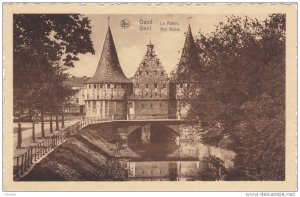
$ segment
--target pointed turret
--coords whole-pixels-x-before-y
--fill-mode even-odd
[[[176,73],[177,80],[184,81],[192,81],[193,77],[193,69],[197,68],[199,65],[198,49],[194,40],[191,29],[190,25],[189,24],[188,29],[186,35],[185,42],[182,51],[181,56]]]
[[[108,29],[104,43],[101,56],[98,65],[97,69],[94,75],[87,83],[132,83],[124,74],[120,65],[117,53],[115,46],[110,28],[108,25]]]
[[[183,62],[191,64],[197,63],[198,59],[197,53],[197,49],[192,33],[190,25],[189,24],[188,29],[186,35],[186,37],[184,45],[182,51],[180,62]]]

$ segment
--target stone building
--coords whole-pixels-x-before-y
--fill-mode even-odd
[[[84,84],[86,116],[87,117],[98,119],[127,119],[127,101],[128,95],[132,95],[132,81],[125,76],[120,65],[117,53],[111,31],[109,26],[104,43],[101,56],[98,65],[97,69],[93,77]]]
[[[83,86],[84,88],[84,83],[91,79],[85,76],[83,77],[76,77],[74,76],[72,77],[65,83],[69,86],[74,90],[76,91],[75,96],[74,94],[69,102],[69,105],[64,108],[64,112],[66,113],[75,114],[84,114],[85,110],[84,109],[85,103],[84,99],[85,99]]]
[[[183,100],[186,99],[194,99],[192,98],[185,98],[183,97],[183,93],[184,89],[191,87],[197,83],[196,76],[192,74],[194,73],[185,72],[185,69],[188,68],[187,70],[194,68],[199,66],[198,51],[196,44],[193,37],[190,25],[189,24],[188,29],[186,35],[184,46],[183,46],[180,60],[177,66],[177,70],[175,74],[176,82],[174,82],[170,81],[170,85],[173,89],[173,93],[169,95],[172,97],[171,102],[172,103],[174,107],[176,105],[177,110],[176,111],[176,117],[179,119],[185,118],[187,114],[189,107],[188,105],[184,104]],[[196,92],[200,91],[197,88]]]
[[[188,106],[183,106],[181,102],[183,98],[181,96],[183,88],[188,86],[194,83],[191,77],[187,76],[175,83],[169,78],[154,50],[154,45],[150,42],[146,47],[146,52],[133,77],[129,79],[123,73],[118,57],[110,27],[108,28],[101,55],[96,72],[93,77],[84,82],[78,94],[84,98],[79,99],[80,103],[84,103],[85,117],[97,119],[180,119],[185,117]],[[196,51],[196,45],[189,25],[179,64],[183,63],[192,65],[197,62]]]
[[[147,46],[147,50],[143,58],[132,79],[134,85],[133,88],[133,94],[130,98],[130,111],[129,118],[134,119],[157,119],[155,118],[167,119],[169,116],[168,101],[169,103],[169,79],[164,68],[161,63],[154,51],[154,45],[150,42]]]

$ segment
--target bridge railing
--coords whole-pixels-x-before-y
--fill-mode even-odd
[[[168,114],[169,113],[165,114],[129,114],[127,120],[139,120],[156,119],[178,119],[178,117],[177,116],[173,114]]]
[[[113,118],[107,118],[103,119],[105,118],[95,117],[85,117],[81,119],[79,124],[81,125],[78,127],[82,128],[91,124],[103,123],[104,122],[109,122],[113,120]]]
[[[17,180],[27,172],[29,171],[34,164],[38,162],[46,155],[54,149],[65,141],[65,139],[75,134],[80,128],[80,122],[78,122],[63,130],[58,133],[48,137],[34,145],[29,147],[26,152],[21,155],[17,156],[13,158],[13,175],[15,180]]]
[[[168,120],[183,119],[178,116],[173,114],[128,114],[126,118],[122,119],[117,118],[117,119],[113,116],[107,118],[95,117],[82,117],[80,121],[80,128],[82,128],[91,124],[95,124],[99,123],[110,122],[116,120],[144,120],[163,119],[170,119]]]

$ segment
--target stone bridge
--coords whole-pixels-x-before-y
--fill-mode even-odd
[[[95,128],[93,129],[101,130],[105,133],[104,136],[109,141],[115,141],[117,138],[121,142],[127,143],[128,138],[134,131],[139,130],[141,137],[141,142],[146,144],[150,143],[151,133],[151,128],[155,127],[156,133],[162,133],[167,132],[172,133],[172,135],[176,137],[178,141],[183,134],[184,134],[187,128],[186,124],[186,120],[170,119],[155,119],[151,120],[150,119],[146,120],[113,120],[105,122],[96,123],[92,123],[89,125]]]

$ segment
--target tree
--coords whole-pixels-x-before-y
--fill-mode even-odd
[[[77,14],[15,14],[13,18],[13,62],[14,70],[13,74],[14,96],[14,104],[18,110],[25,107],[41,110],[42,124],[42,136],[44,136],[43,118],[45,111],[50,108],[49,103],[49,98],[46,97],[51,89],[51,80],[56,75],[55,62],[62,62],[61,69],[63,70],[74,66],[74,62],[79,60],[77,54],[85,54],[89,52],[94,53],[93,45],[90,37],[91,31],[90,22],[88,18]]]
[[[194,176],[190,178],[190,180],[195,181],[195,180],[208,181],[217,181],[224,180],[224,178],[227,173],[227,171],[224,165],[224,161],[217,157],[212,155],[205,157],[202,158],[202,167],[198,173]]]
[[[186,99],[187,103],[191,106],[188,112],[188,119],[210,122],[212,126],[219,122],[222,129],[218,130],[218,134],[213,136],[205,132],[205,143],[219,145],[224,137],[228,135],[232,142],[230,148],[236,152],[234,176],[230,177],[234,180],[284,180],[285,158],[285,38],[285,14],[272,14],[263,22],[246,17],[242,18],[234,16],[227,17],[227,22],[220,22],[213,34],[208,36],[200,34],[197,40],[197,45],[199,49],[199,59],[198,66],[190,67],[186,65],[185,74],[193,73],[198,83],[194,86],[185,89],[184,96],[190,98],[191,93],[195,99]],[[195,91],[195,87],[201,91]]]

